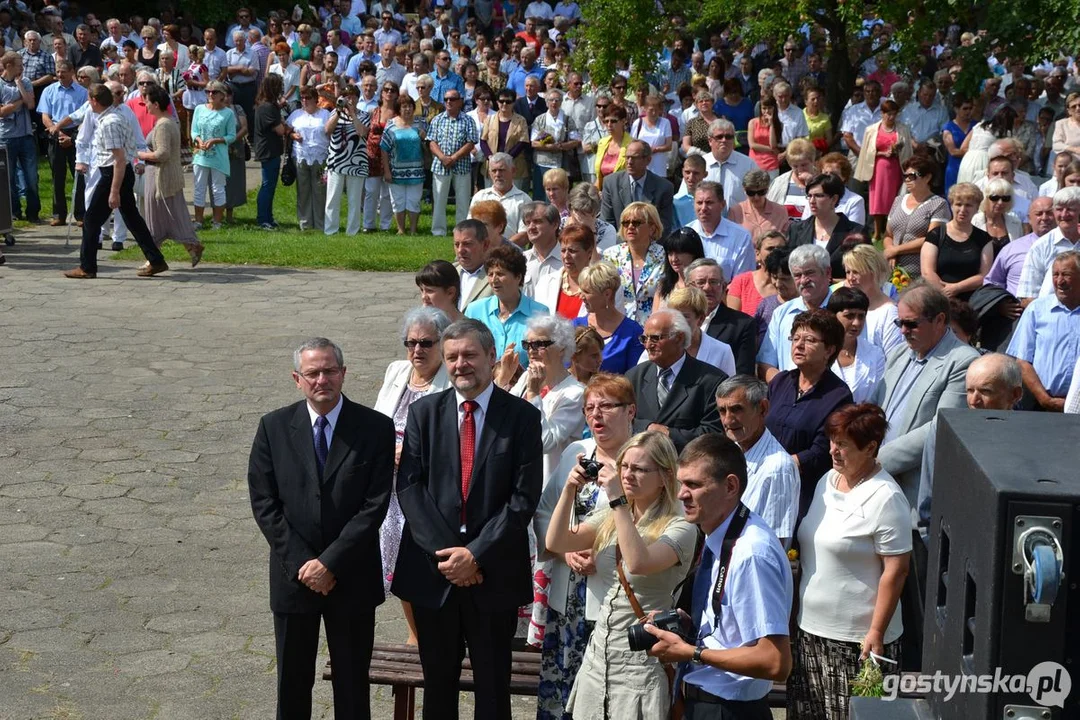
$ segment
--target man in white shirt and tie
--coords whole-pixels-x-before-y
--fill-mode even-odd
[[[468,219],[456,225],[453,231],[454,250],[456,259],[454,265],[459,274],[461,281],[458,305],[459,310],[464,311],[468,304],[477,299],[487,297],[493,293],[488,283],[484,265],[489,246],[486,226],[481,221]]]

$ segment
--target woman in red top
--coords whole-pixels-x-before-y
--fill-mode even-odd
[[[783,233],[776,231],[771,231],[759,235],[755,240],[755,247],[757,268],[735,276],[729,285],[725,303],[730,308],[754,317],[757,308],[762,299],[776,294],[776,289],[765,267],[765,260],[774,251],[786,245],[786,239]]]
[[[748,126],[748,130],[750,149],[749,155],[761,169],[769,173],[771,177],[775,177],[779,167],[779,148],[781,144],[782,130],[782,125],[777,116],[777,104],[771,97],[763,97],[760,102],[759,116],[751,119]]]
[[[367,141],[369,164],[369,175],[365,181],[363,205],[363,221],[365,233],[375,231],[376,210],[379,213],[381,231],[389,231],[393,215],[391,207],[389,186],[383,181],[382,155],[380,145],[385,127],[396,117],[395,105],[399,92],[398,86],[390,80],[384,80],[381,86],[380,103],[371,113]]]
[[[578,277],[581,271],[592,262],[595,250],[595,235],[593,231],[583,226],[575,224],[567,224],[560,234],[560,254],[564,269],[560,272],[560,284],[555,309],[557,314],[569,320],[573,320],[582,314],[582,293],[578,283]]]

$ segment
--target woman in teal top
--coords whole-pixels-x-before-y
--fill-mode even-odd
[[[522,292],[526,271],[526,261],[523,254],[516,248],[500,244],[489,252],[485,265],[488,282],[494,294],[486,298],[476,300],[469,304],[465,311],[465,317],[480,321],[490,329],[494,337],[496,354],[500,361],[495,373],[497,383],[503,387],[510,387],[522,368],[528,366],[528,355],[522,347],[528,318],[536,314],[549,314],[549,309],[544,305],[536,302]]]
[[[195,107],[191,125],[191,136],[193,144],[194,207],[196,223],[201,225],[204,219],[205,197],[208,183],[212,189],[214,228],[219,228],[222,222],[226,201],[225,192],[226,182],[230,172],[229,146],[236,138],[236,117],[232,109],[225,105],[226,95],[224,83],[213,81],[207,85],[208,102]]]
[[[395,118],[385,126],[380,143],[380,150],[383,156],[384,181],[389,187],[391,204],[399,236],[406,233],[406,214],[409,219],[409,233],[416,235],[425,171],[422,152],[422,133],[413,123],[416,102],[406,93],[399,93],[394,105]]]

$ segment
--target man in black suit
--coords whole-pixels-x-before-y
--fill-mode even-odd
[[[688,355],[686,351],[691,341],[691,329],[681,312],[665,308],[653,312],[645,323],[643,339],[650,360],[634,367],[625,375],[634,387],[637,404],[637,412],[633,425],[634,432],[657,430],[668,435],[678,450],[698,436],[711,432],[723,432],[715,399],[716,388],[728,377],[725,373]]]
[[[526,77],[524,82],[525,94],[517,98],[514,103],[514,112],[524,117],[531,132],[534,120],[547,111],[546,100],[540,95],[541,83],[539,78],[531,75]]]
[[[705,293],[708,304],[708,313],[703,323],[702,330],[712,337],[729,345],[732,349],[738,374],[754,375],[756,371],[757,337],[755,318],[727,307],[723,301],[727,287],[726,280],[722,269],[714,259],[702,258],[691,263],[685,271],[686,284],[699,288]]]
[[[543,482],[540,413],[534,406],[492,385],[492,373],[496,361],[494,340],[486,325],[467,318],[452,324],[442,335],[443,358],[454,388],[419,400],[410,407],[397,481],[398,498],[406,520],[392,586],[393,593],[413,606],[425,683],[424,720],[457,720],[461,660],[468,645],[475,685],[475,718],[510,720],[511,645],[517,621],[517,609],[533,599],[528,535],[527,530],[537,507]]]
[[[613,173],[604,180],[602,194],[601,219],[618,227],[623,209],[632,202],[639,201],[651,203],[656,207],[662,223],[665,237],[674,230],[674,218],[673,203],[674,187],[668,180],[655,174],[648,170],[652,150],[648,143],[635,140],[628,145],[626,151],[627,170]]]
[[[389,504],[395,455],[395,430],[390,418],[346,399],[341,392],[346,369],[340,348],[326,338],[314,338],[295,350],[293,379],[307,399],[267,414],[261,419],[249,459],[248,481],[254,517],[270,545],[270,603],[274,614],[278,684],[277,719],[309,718],[321,619],[325,621],[327,641],[332,662],[335,718],[370,719],[368,674],[374,639],[375,608],[384,600],[379,532]]]

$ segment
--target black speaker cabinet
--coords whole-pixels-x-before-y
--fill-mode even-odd
[[[1080,717],[1080,653],[1080,595],[1077,590],[1080,569],[1080,416],[1030,412],[945,410],[939,415],[928,561],[922,673],[976,679],[971,676],[1024,675],[1045,661],[1060,663],[1070,675],[1074,685],[1062,708],[1043,708],[1026,690],[1001,692],[1001,685],[986,692],[956,692],[949,700],[941,688],[932,689],[928,697],[934,716],[943,720],[983,720],[1029,717],[1045,720]],[[1042,602],[1034,602],[1024,583],[1025,556],[1040,567]],[[1060,579],[1047,560],[1060,550],[1064,577],[1051,603],[1046,578]],[[1018,540],[1028,551],[1016,552]]]

